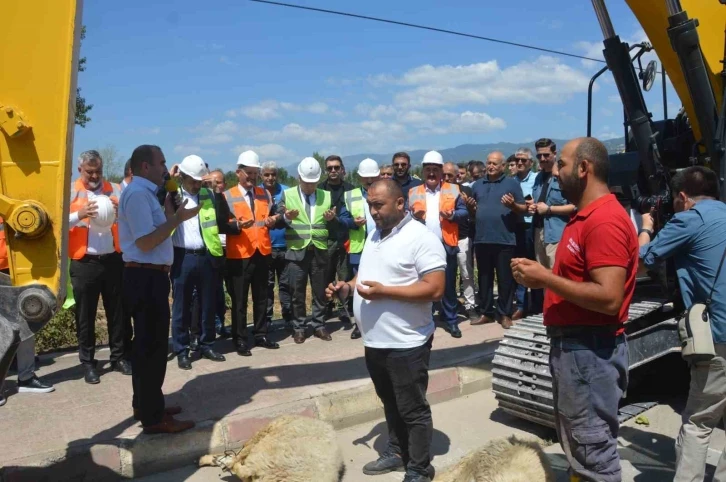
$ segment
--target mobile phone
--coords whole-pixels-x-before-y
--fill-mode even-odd
[[[533,200],[533,199],[532,195],[527,195],[524,199],[526,200],[524,201],[529,201]]]

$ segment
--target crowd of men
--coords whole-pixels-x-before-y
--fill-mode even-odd
[[[677,444],[678,480],[702,479],[709,436],[726,412],[726,307],[726,277],[717,278],[717,267],[726,247],[726,213],[714,172],[695,166],[679,172],[673,182],[675,216],[654,237],[652,216],[643,214],[643,228],[637,234],[627,213],[608,190],[608,152],[600,142],[587,137],[570,142],[559,157],[554,141],[544,138],[508,157],[495,150],[484,160],[455,165],[434,150],[423,155],[421,177],[411,175],[411,157],[405,152],[396,153],[388,166],[366,158],[356,168],[360,188],[345,181],[347,171],[340,156],[328,156],[322,165],[314,158],[304,158],[297,167],[298,185],[290,188],[277,182],[277,165],[248,150],[237,158],[237,185],[226,187],[222,170],[210,170],[202,158],[192,154],[168,170],[159,146],[139,146],[127,164],[123,184],[113,184],[103,179],[103,161],[97,151],[85,151],[78,160],[79,177],[71,192],[69,255],[80,359],[87,384],[100,383],[95,357],[95,316],[100,297],[108,320],[111,369],[133,377],[133,411],[147,433],[175,433],[192,427],[194,423],[175,419],[182,407],[166,407],[161,390],[166,370],[168,322],[171,318],[172,353],[180,369],[192,370],[192,352],[218,363],[226,360],[215,348],[216,338],[232,338],[238,356],[252,356],[252,348],[278,349],[268,335],[276,302],[298,345],[311,335],[323,341],[332,340],[325,322],[336,316],[349,325],[353,291],[367,301],[391,297],[404,312],[415,297],[432,304],[431,314],[452,337],[461,338],[460,314],[476,326],[497,322],[506,330],[528,314],[543,313],[552,344],[551,359],[557,430],[574,474],[592,480],[620,480],[620,468],[616,450],[618,401],[627,387],[627,345],[622,331],[635,285],[639,257],[649,266],[674,256],[686,307],[705,298],[712,284],[717,294],[710,302],[717,356],[711,361],[692,364],[691,393]],[[381,349],[421,349],[423,393],[433,332],[427,322],[404,334],[395,325],[413,320],[388,318],[377,326],[361,324],[359,298],[351,338],[363,338],[369,368],[380,397],[400,411],[398,396],[381,388],[395,378]],[[411,441],[411,454],[395,439],[390,451],[367,468],[370,473],[382,473],[410,463],[425,481],[429,449]],[[19,391],[49,392],[54,388],[34,376],[33,338],[22,343],[17,355]],[[98,196],[108,197],[118,214],[110,230],[97,226]],[[411,253],[411,267],[399,251],[386,253],[412,235],[426,252]],[[355,281],[360,268],[368,276],[404,286],[418,278],[421,288],[404,292],[370,280]],[[362,268],[367,243],[375,243],[383,266]],[[0,228],[0,269],[7,270],[4,234]],[[225,291],[231,299],[231,329],[225,326]],[[402,230],[410,220],[419,222],[395,241],[384,242]],[[405,417],[394,421],[401,436],[409,422]],[[252,328],[248,329],[248,294],[252,291]],[[428,411],[425,398],[419,397],[416,414]],[[726,477],[726,454],[716,472]],[[307,309],[308,282],[312,296],[312,310]],[[418,239],[424,226],[429,240]]]

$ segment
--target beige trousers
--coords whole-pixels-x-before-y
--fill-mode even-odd
[[[683,423],[676,441],[676,474],[673,482],[702,482],[704,478],[707,454],[712,431],[719,425],[726,415],[726,344],[715,344],[716,356],[711,361],[691,364],[691,381],[687,404],[682,416]],[[722,452],[712,482],[726,482],[726,447]]]
[[[544,228],[534,228],[534,237],[535,257],[536,261],[548,269],[553,269],[555,260],[555,254],[557,249],[558,243],[544,243]]]

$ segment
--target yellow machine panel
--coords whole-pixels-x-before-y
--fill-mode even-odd
[[[35,283],[47,286],[58,298],[60,304],[65,296],[67,261],[68,208],[71,173],[78,55],[80,42],[82,2],[78,0],[33,0],[31,9],[26,1],[0,2],[0,16],[3,20],[0,47],[0,160],[0,215],[5,219],[11,275],[14,285],[20,286]]]
[[[693,109],[693,105],[678,58],[672,47],[668,34],[668,13],[666,0],[626,0],[653,46],[663,66],[688,114],[696,139],[701,139],[701,133],[697,118]],[[681,7],[687,12],[689,17],[697,19],[700,24],[697,29],[704,59],[709,73],[711,84],[715,93],[716,105],[721,106],[722,94],[720,73],[723,68],[721,61],[724,55],[724,31],[726,27],[726,7],[717,0],[680,0]]]

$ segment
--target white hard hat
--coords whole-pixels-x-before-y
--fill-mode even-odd
[[[444,162],[443,163],[443,158],[439,152],[435,151],[429,151],[424,155],[423,159],[422,164],[435,164],[443,166]]]
[[[189,176],[194,180],[201,181],[203,177],[209,173],[208,169],[202,158],[196,155],[191,155],[186,157],[185,157],[179,165],[179,170],[183,173]]]
[[[238,158],[237,165],[240,166],[252,167],[256,168],[260,168],[259,156],[255,152],[251,150],[247,150],[240,154]]]
[[[321,170],[320,166],[318,162],[315,158],[311,157],[305,157],[300,163],[298,167],[298,174],[303,182],[310,182],[308,183],[318,182],[321,176]]]
[[[95,201],[97,205],[97,216],[90,218],[90,224],[96,229],[103,232],[109,232],[115,221],[116,216],[114,207],[109,197],[105,195],[96,195],[89,198],[89,201]]]
[[[361,177],[376,177],[380,175],[380,170],[378,164],[374,159],[366,158],[360,162],[358,169],[358,175]]]

